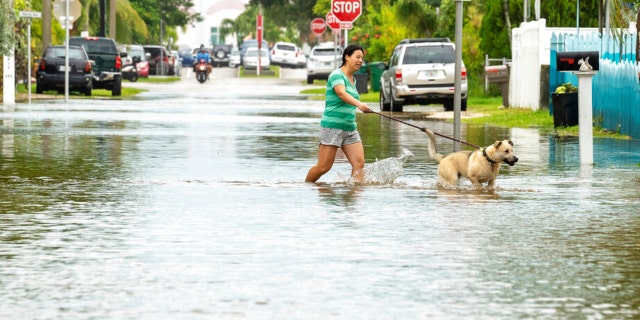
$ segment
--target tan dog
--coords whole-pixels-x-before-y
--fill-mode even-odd
[[[441,154],[437,152],[435,136],[431,130],[425,129],[430,138],[429,153],[430,157],[439,163],[438,170],[438,184],[444,187],[453,187],[457,186],[460,177],[467,177],[472,183],[474,188],[481,188],[485,182],[492,190],[499,172],[502,161],[512,166],[519,160],[513,153],[513,144],[511,140],[495,141],[494,145],[472,151],[460,151],[446,155]]]

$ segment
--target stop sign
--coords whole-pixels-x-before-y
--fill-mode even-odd
[[[362,0],[332,0],[331,7],[331,11],[336,18],[342,22],[353,22],[361,15],[362,11]]]
[[[325,32],[326,28],[325,20],[321,18],[316,18],[311,21],[310,27],[312,32],[317,35],[321,35]]]
[[[340,22],[331,11],[326,15],[326,24],[333,30],[339,30],[340,28]]]

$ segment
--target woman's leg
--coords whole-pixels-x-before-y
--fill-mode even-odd
[[[364,170],[363,172],[365,161],[364,154],[364,150],[362,142],[359,142],[347,145],[344,145],[341,147],[352,167],[352,176],[358,184],[364,182]]]
[[[318,158],[317,164],[312,167],[309,171],[306,177],[305,182],[316,182],[319,178],[330,170],[333,165],[337,151],[338,147],[330,145],[323,145],[319,145]]]

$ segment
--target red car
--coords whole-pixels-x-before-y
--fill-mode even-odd
[[[137,73],[139,77],[145,77],[145,78],[149,76],[149,62],[146,57],[144,49],[141,45],[123,45],[119,47],[119,51],[127,53],[127,57],[123,58],[122,62],[123,66],[131,64],[133,57],[140,57],[140,62],[136,64]]]

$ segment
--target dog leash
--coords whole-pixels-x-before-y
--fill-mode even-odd
[[[426,133],[426,128],[424,127],[420,127],[393,117],[371,110],[371,112],[388,119],[399,122],[418,129]],[[481,149],[481,147],[477,145],[452,137],[435,132],[432,131],[435,135],[448,139],[473,147],[477,149]]]

